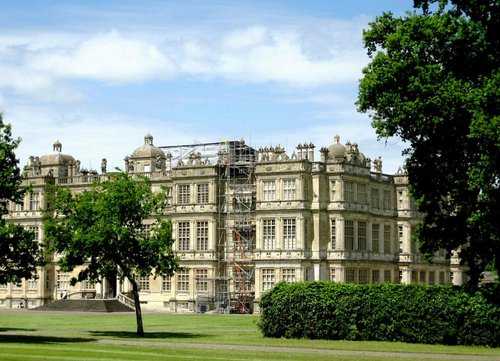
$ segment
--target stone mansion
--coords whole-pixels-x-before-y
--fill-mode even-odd
[[[170,278],[139,278],[140,298],[144,309],[172,312],[257,312],[260,295],[279,281],[293,282],[319,280],[359,283],[390,282],[398,283],[461,284],[466,276],[456,256],[446,260],[444,251],[436,254],[432,263],[425,261],[411,238],[412,230],[421,220],[408,193],[408,177],[400,170],[394,175],[383,174],[381,158],[372,160],[363,154],[355,143],[342,144],[338,136],[334,136],[333,145],[319,149],[319,159],[315,161],[315,145],[301,143],[289,154],[281,146],[255,149],[240,140],[188,145],[155,146],[151,135],[147,134],[142,145],[125,158],[125,172],[149,176],[154,192],[168,190],[170,200],[166,217],[173,221],[176,252],[184,269]],[[21,204],[12,204],[7,219],[32,229],[38,239],[43,240],[42,213],[45,204],[44,185],[48,182],[58,184],[77,192],[89,188],[94,179],[107,176],[107,163],[103,158],[100,171],[82,169],[75,157],[62,153],[62,145],[57,141],[48,155],[30,157],[24,169],[26,186],[32,187]],[[47,265],[38,270],[38,279],[0,286],[0,308],[19,307],[24,299],[30,308],[42,305],[63,297],[115,297],[128,294],[129,285],[112,277],[95,284],[84,282],[71,286],[69,280],[74,275],[58,271],[57,255],[50,255]]]

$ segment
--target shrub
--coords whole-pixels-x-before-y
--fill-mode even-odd
[[[324,282],[308,282],[306,283],[279,283],[271,290],[263,294],[260,301],[261,317],[258,326],[265,337],[305,338],[314,339],[392,341],[417,343],[459,345],[485,345],[497,347],[500,341],[500,307],[488,302],[481,293],[470,295],[460,288],[451,286],[380,284],[357,285],[353,284]]]

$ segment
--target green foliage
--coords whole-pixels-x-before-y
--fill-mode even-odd
[[[500,48],[498,33],[500,25],[500,2],[481,0],[466,1],[417,0],[414,4],[422,9],[422,13],[412,12],[399,19],[388,13],[378,17],[364,33],[365,46],[372,61],[364,70],[359,89],[358,110],[369,113],[373,120],[372,124],[380,138],[397,136],[411,146],[404,152],[408,156],[405,166],[409,175],[410,189],[420,211],[425,214],[424,222],[417,232],[423,252],[431,257],[440,247],[449,250],[460,249],[460,257],[469,268],[470,284],[476,286],[485,267],[491,265],[500,270],[500,223],[497,218],[500,213],[500,116],[499,112],[500,80],[499,62]]]
[[[47,242],[51,244],[51,251],[61,253],[60,267],[68,272],[78,266],[82,266],[77,278],[71,280],[72,283],[88,279],[95,282],[116,272],[122,280],[126,278],[132,285],[138,322],[138,334],[143,333],[140,312],[139,291],[136,278],[140,276],[172,276],[175,271],[179,269],[178,260],[174,255],[171,222],[163,219],[163,211],[166,204],[164,193],[153,194],[149,179],[143,177],[135,180],[125,173],[116,173],[107,175],[108,180],[94,183],[92,189],[80,193],[72,194],[68,189],[57,186],[49,186],[47,190],[48,200],[48,210],[44,216],[44,229]]]
[[[8,208],[9,202],[17,203],[22,202],[26,189],[21,188],[22,178],[14,151],[20,143],[20,139],[12,139],[11,124],[4,124],[2,115],[0,112],[0,284],[5,284],[9,282],[15,283],[19,282],[23,278],[27,279],[36,277],[36,268],[44,263],[41,246],[34,238],[34,234],[19,225],[7,222],[4,217],[8,212]]]
[[[362,341],[399,341],[413,343],[457,345],[486,345],[496,347],[500,345],[500,307],[490,303],[479,293],[471,295],[461,289],[449,286],[379,284],[359,285],[340,283],[316,282],[306,283],[280,283],[263,295],[260,302],[261,316],[259,327],[265,337],[275,337]]]

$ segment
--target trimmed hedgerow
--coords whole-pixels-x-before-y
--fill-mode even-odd
[[[314,339],[349,340],[393,341],[416,343],[458,345],[483,345],[498,347],[500,340],[500,307],[488,302],[480,293],[471,295],[459,288],[451,286],[405,285],[387,283],[362,285],[325,282],[308,282],[306,283],[279,283],[271,290],[263,294],[260,301],[261,315],[259,327],[265,337],[303,338]]]

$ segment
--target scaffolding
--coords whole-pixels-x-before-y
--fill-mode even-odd
[[[255,180],[254,169],[257,156],[257,151],[241,141],[222,141],[214,143],[203,143],[161,147],[170,159],[170,164],[185,164],[193,154],[204,160],[204,164],[210,164],[218,167],[217,226],[218,230],[217,249],[217,265],[212,278],[204,279],[212,286],[202,292],[196,289],[195,300],[195,306],[196,312],[204,312],[211,311],[219,313],[249,313],[253,312],[254,288],[254,279],[253,250],[255,246]]]
[[[254,279],[253,251],[255,244],[255,177],[254,172],[256,157],[256,151],[241,141],[226,143],[221,150],[224,171],[220,173],[221,194],[219,198],[220,204],[219,208],[224,215],[224,221],[221,225],[219,240],[219,244],[221,256],[221,266],[229,280],[229,310],[233,313],[251,313],[253,309],[254,291]]]

